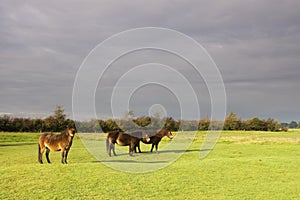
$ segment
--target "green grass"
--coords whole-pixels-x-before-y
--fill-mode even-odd
[[[96,159],[85,148],[78,136],[75,139],[68,158],[69,164],[65,165],[60,164],[60,152],[50,152],[50,158],[53,164],[37,164],[37,139],[40,134],[28,133],[0,133],[0,199],[299,199],[300,189],[300,130],[295,130],[285,133],[230,131],[222,132],[220,139],[212,152],[205,159],[199,160],[199,150],[203,141],[204,132],[198,133],[188,151],[183,154],[179,159],[163,169],[145,173],[128,173],[112,169]],[[150,162],[156,158],[156,154],[144,153],[130,159],[134,161],[145,157]],[[164,147],[171,143],[167,138],[160,144],[161,154],[164,154]],[[110,159],[118,162],[118,158],[127,158],[127,154],[122,154],[116,157],[105,157],[106,161]],[[117,154],[128,149],[116,146]],[[149,151],[150,146],[142,146],[142,150]],[[100,150],[104,148],[98,140],[100,146],[94,146]]]

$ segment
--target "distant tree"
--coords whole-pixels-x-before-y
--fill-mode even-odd
[[[44,119],[44,130],[42,131],[48,131],[55,132],[57,130],[57,126],[55,118],[52,116],[50,116]]]
[[[194,131],[198,129],[198,121],[194,120],[188,121],[190,120],[180,120],[180,129],[183,131]]]
[[[288,131],[289,124],[284,122],[282,123],[281,124],[281,130],[284,131]]]
[[[12,118],[11,120],[11,124],[10,122],[11,126],[10,131],[19,132],[20,130],[20,132],[24,131],[24,127],[23,120],[22,118]]]
[[[41,119],[32,119],[33,130],[31,131],[36,132],[42,132],[44,128],[44,121]]]
[[[213,120],[210,121],[209,129],[212,130],[222,130],[223,129],[223,125],[224,125],[223,121]]]
[[[151,118],[148,116],[142,116],[144,117],[140,117],[133,120],[134,123],[141,127],[145,127],[149,125],[151,122]]]
[[[33,128],[32,120],[29,118],[24,118],[22,119],[23,123],[23,126],[21,132],[28,132],[33,131],[34,127]]]
[[[164,124],[164,120],[160,118],[160,114],[157,112],[152,116],[151,117],[151,124],[149,125],[149,129],[156,130],[163,128]]]
[[[241,128],[242,121],[241,118],[237,118],[237,115],[234,113],[232,112],[231,111],[225,119],[223,129],[226,130],[240,130]]]
[[[198,130],[208,130],[210,125],[210,120],[208,119],[208,115],[205,119],[202,119],[199,121]]]
[[[98,120],[99,125],[101,128],[102,132],[106,133],[107,132],[109,131],[108,126],[107,126],[105,121],[103,120]]]
[[[279,122],[271,118],[269,118],[266,120],[267,130],[268,131],[274,131],[272,132],[276,131],[280,131],[281,127]]]
[[[1,117],[0,120],[0,130],[3,131],[12,131],[12,125],[11,127],[12,123],[12,120],[10,116],[9,115],[5,115]]]
[[[295,121],[291,121],[289,124],[289,128],[293,128],[293,129],[298,127],[298,123]]]
[[[298,123],[298,127],[296,128],[300,128],[300,120]]]
[[[172,131],[178,131],[178,130],[180,126],[180,121],[177,121],[175,120],[171,117],[167,117],[165,121],[164,129],[165,128],[166,128]]]
[[[54,113],[54,118],[56,122],[56,129],[55,131],[59,132],[67,128],[68,125],[66,119],[66,113],[65,115],[64,110],[61,105],[60,107],[59,105],[58,105],[55,110]]]
[[[281,127],[288,127],[290,125],[288,123],[284,122],[282,122],[281,125]]]
[[[261,131],[267,131],[267,125],[266,121],[262,120],[261,120],[257,117],[255,117],[249,120],[244,121],[242,127],[243,125],[244,130],[248,130]]]
[[[109,119],[105,121],[106,127],[107,127],[107,131],[121,131],[121,130],[115,121],[111,119]]]
[[[68,119],[65,120],[65,125],[66,127],[64,128],[76,128],[74,120]]]

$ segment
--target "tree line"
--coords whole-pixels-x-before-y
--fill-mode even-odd
[[[56,111],[55,109],[54,114],[43,119],[37,118],[32,119],[32,118],[15,117],[11,117],[7,115],[0,116],[0,131],[9,132],[59,132],[66,129],[68,127],[75,127],[75,124],[73,120],[66,118],[66,113],[65,115],[64,111],[61,106],[57,106]]]
[[[172,131],[185,131],[208,130],[243,130],[266,131],[286,131],[290,128],[300,128],[300,123],[293,121],[289,123],[281,123],[271,118],[265,119],[260,119],[256,117],[247,120],[243,120],[234,113],[229,113],[223,121],[212,120],[207,117],[199,121],[197,120],[176,120],[171,117],[160,118],[159,116],[149,117],[150,116],[145,116],[133,118],[132,116],[126,117],[122,119],[112,119],[102,120],[94,119],[87,121],[78,121],[74,122],[73,120],[67,118],[61,106],[57,106],[54,114],[43,119],[36,119],[15,117],[11,117],[7,115],[0,116],[0,131],[13,132],[59,132],[69,127],[76,127],[81,132],[93,132],[126,131],[139,129],[150,130],[156,130],[164,127]]]
[[[290,124],[285,123],[281,123],[271,118],[265,119],[260,119],[257,117],[255,117],[251,119],[246,120],[242,120],[242,118],[237,116],[235,113],[230,112],[226,117],[224,121],[217,121],[208,119],[208,117],[199,121],[198,131],[199,130],[219,129],[228,130],[243,130],[266,131],[270,131],[274,132],[281,131],[288,131],[288,128],[291,128]],[[293,125],[293,128],[300,128],[300,123],[299,121],[299,126],[295,127]]]

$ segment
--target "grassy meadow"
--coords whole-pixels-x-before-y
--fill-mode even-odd
[[[40,134],[36,133],[10,133],[0,132],[0,199],[300,199],[300,130],[291,130],[282,133],[242,131],[223,131],[213,151],[204,159],[199,159],[199,150],[204,138],[205,132],[198,132],[188,150],[176,161],[161,169],[145,173],[131,173],[119,171],[111,168],[101,162],[89,153],[77,135],[74,139],[73,145],[69,153],[68,165],[60,164],[61,156],[60,152],[50,152],[51,165],[46,163],[45,154],[43,157],[44,165],[39,164],[37,160],[37,141]],[[142,145],[141,147],[146,153],[136,155],[132,160],[137,161],[144,156],[151,165],[151,158],[155,159],[156,154],[148,153],[150,146]],[[170,139],[164,138],[159,147],[162,154],[173,153],[164,151],[164,147],[170,143]],[[99,148],[99,152],[105,148],[101,142],[97,147],[97,139],[94,140],[95,149]],[[116,152],[126,152],[127,148],[116,146]],[[121,153],[118,158],[128,157],[128,153]],[[120,161],[115,158],[105,157],[106,160]]]

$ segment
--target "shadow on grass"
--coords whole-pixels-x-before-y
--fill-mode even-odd
[[[138,153],[134,153],[135,157],[136,155],[151,154],[156,154],[173,153],[184,153],[201,152],[212,151],[212,149],[190,149],[186,150],[162,150],[157,152],[155,151],[151,152],[149,151],[145,151]],[[128,153],[120,153],[116,155],[118,156],[122,156],[126,155],[130,156],[129,155]]]
[[[211,151],[211,149],[205,149],[201,150],[197,149],[190,149],[186,150],[162,150],[157,152],[155,151],[152,152],[148,151],[143,151],[139,153],[134,153],[134,156],[132,157],[140,155],[144,155],[148,154],[147,155],[151,154],[155,155],[156,154],[173,153],[186,153],[205,151]],[[117,153],[117,156],[121,156],[128,155],[129,157],[129,154],[127,153]],[[113,153],[112,156],[113,157],[114,157]]]
[[[159,154],[178,153],[183,153],[200,152],[211,151],[211,149],[201,149],[203,150],[195,149],[190,149],[188,150],[164,150],[157,152],[159,153],[153,152],[147,152],[135,153],[133,157],[129,157],[128,153],[123,153],[117,154],[117,156],[112,155],[111,159],[112,158],[116,158],[120,156],[128,156],[128,158],[132,158],[139,157],[139,155],[149,155],[154,154],[152,155]],[[149,161],[133,160],[121,159],[113,160],[109,160],[109,156],[108,159],[97,160],[95,161],[90,161],[93,163],[107,162],[108,163],[119,163],[117,162],[124,163],[167,163],[170,161]]]
[[[3,146],[3,147],[8,146],[20,146],[31,145],[38,144],[33,142],[29,143],[28,142],[26,143],[0,143],[0,147]]]
[[[91,161],[94,162],[98,162],[96,163],[100,162],[115,163],[147,163],[151,164],[156,163],[167,163],[167,161],[144,161],[128,160],[101,160],[97,161]]]
[[[84,162],[85,163],[130,163],[146,163],[153,164],[157,163],[158,164],[167,163],[171,161],[164,161],[162,160],[158,161],[150,160],[146,161],[140,160],[134,160],[134,159],[144,155],[153,155],[160,154],[179,153],[185,153],[202,152],[211,151],[212,149],[190,149],[186,150],[162,150],[157,153],[156,152],[144,151],[140,153],[134,153],[134,156],[132,157],[131,158],[127,152],[121,153],[117,153],[117,156],[112,155],[110,158],[105,152],[105,156],[107,156],[107,158],[103,158],[103,156],[100,160],[99,158],[96,160]],[[117,158],[120,157],[120,159]]]
[[[213,149],[200,149],[202,150],[198,149],[190,149],[186,150],[164,150],[158,151],[158,154],[169,153],[190,153],[195,152],[210,151]],[[142,152],[142,154],[145,153],[156,154],[156,152],[154,151],[152,152]]]

